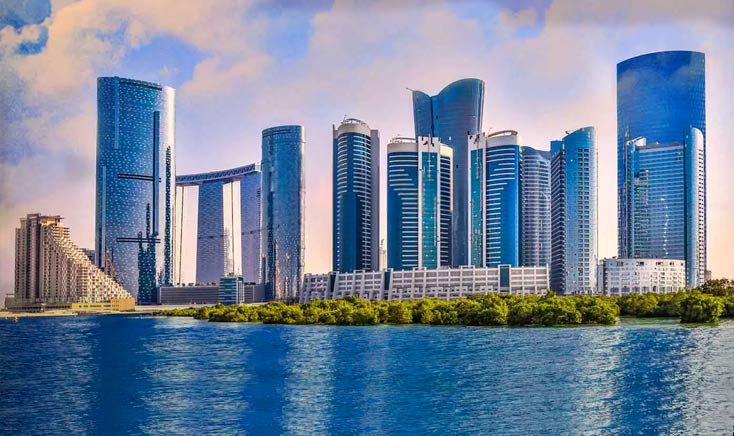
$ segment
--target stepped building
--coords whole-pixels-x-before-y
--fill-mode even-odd
[[[14,296],[7,299],[6,306],[10,309],[23,310],[70,307],[74,304],[114,304],[118,308],[132,309],[134,305],[133,297],[118,283],[95,266],[84,251],[73,243],[69,234],[69,229],[62,224],[60,216],[46,216],[38,214],[30,214],[21,219],[21,227],[16,229],[15,255],[15,285]]]

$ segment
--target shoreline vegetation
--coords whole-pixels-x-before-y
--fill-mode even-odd
[[[681,323],[716,323],[721,318],[734,318],[734,281],[722,279],[709,281],[699,289],[666,294],[632,294],[622,297],[596,296],[556,296],[552,291],[544,296],[524,296],[492,294],[477,295],[467,298],[452,300],[424,299],[409,301],[368,301],[354,297],[332,300],[315,300],[305,304],[286,304],[282,302],[270,302],[264,305],[211,306],[199,308],[175,309],[156,312],[160,316],[187,317],[214,322],[243,322],[271,324],[359,325],[400,324],[487,326],[552,326],[575,325],[614,325],[620,315],[641,318],[678,318]]]

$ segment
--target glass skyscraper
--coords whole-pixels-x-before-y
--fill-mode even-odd
[[[100,77],[98,81],[97,107],[98,111],[96,185],[95,247],[98,266],[120,283],[142,303],[152,302],[155,287],[172,282],[173,267],[175,183],[174,178],[175,172],[174,89],[153,83],[116,77]]]
[[[377,130],[373,130],[363,121],[355,119],[345,119],[338,128],[333,127],[333,270],[340,272],[352,272],[356,270],[379,270],[379,169],[380,162],[379,149],[379,134]]]
[[[510,129],[489,134],[470,135],[468,139],[470,154],[470,257],[471,265],[493,267],[498,265],[525,266],[545,266],[549,264],[550,241],[550,170],[549,153],[523,146],[519,133]]]
[[[520,173],[521,222],[520,228],[521,254],[521,266],[550,266],[551,220],[550,201],[551,196],[550,177],[550,152],[537,150],[531,147],[521,146]]]
[[[412,91],[415,131],[416,137],[425,136],[436,137],[453,150],[454,179],[453,192],[453,201],[454,219],[452,223],[452,266],[466,265],[470,264],[469,247],[469,219],[468,215],[469,193],[469,152],[467,146],[467,136],[481,133],[484,92],[484,81],[477,79],[462,79],[449,84],[434,97],[420,91]]]
[[[470,185],[471,189],[471,265],[496,267],[502,265],[520,266],[520,154],[521,138],[516,131],[506,130],[487,135],[473,135],[468,138],[470,151],[471,167]]]
[[[550,284],[552,290],[562,294],[592,293],[596,290],[598,256],[597,245],[597,157],[595,128],[591,127],[584,127],[568,134],[560,141],[551,141],[551,261]]]
[[[452,215],[453,151],[436,138],[426,137],[419,137],[417,141],[412,138],[394,138],[387,148],[388,173],[387,190],[388,224],[388,267],[398,270],[407,270],[418,267],[435,268],[442,266],[449,266],[451,261],[451,223]]]
[[[303,126],[277,126],[262,131],[262,210],[264,265],[263,273],[267,299],[286,300],[296,299],[301,288],[303,276],[305,238],[304,215],[305,198],[304,155],[305,138]]]
[[[685,51],[668,51],[646,54],[620,62],[617,66],[618,175],[618,195],[619,257],[639,257],[642,253],[656,252],[666,257],[686,260],[688,286],[696,286],[702,282],[706,268],[706,224],[705,139],[706,125],[705,102],[705,55],[699,52]],[[661,210],[635,210],[650,201],[658,201],[657,208],[664,200],[667,210],[675,209],[676,223],[661,224],[651,222],[655,219],[651,214]],[[688,144],[694,150],[685,165],[670,161],[673,155],[685,156],[680,148],[687,149]],[[701,138],[691,145],[692,128],[699,131]],[[645,195],[657,195],[657,200],[646,200]],[[656,239],[652,237],[654,231],[664,232]],[[699,218],[682,221],[682,216]],[[636,150],[640,140],[646,145]],[[657,244],[665,239],[664,249]],[[645,176],[655,179],[645,181]],[[630,161],[637,156],[638,162]],[[647,213],[648,218],[640,218]]]
[[[632,206],[627,218],[630,228],[627,241],[628,255],[633,258],[687,259],[686,266],[687,286],[694,287],[704,282],[705,264],[700,264],[705,257],[705,233],[699,230],[705,218],[705,209],[703,201],[704,177],[703,136],[701,130],[690,128],[683,142],[647,144],[645,137],[626,142],[628,170],[627,179],[631,182],[626,201]]]
[[[261,173],[259,164],[251,164],[245,166],[214,172],[176,176],[176,184],[181,201],[176,205],[177,229],[184,230],[184,211],[183,202],[185,189],[198,186],[196,270],[196,283],[216,283],[224,275],[241,275],[246,283],[261,283],[261,266],[260,233]],[[181,246],[183,238],[181,232],[178,239],[176,259],[182,259]],[[181,277],[181,262],[176,265],[175,277]]]

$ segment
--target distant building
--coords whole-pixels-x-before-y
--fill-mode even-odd
[[[380,164],[380,143],[378,131],[370,128],[364,121],[350,118],[343,121],[338,128],[333,125],[333,267],[334,271],[349,272],[356,270],[379,270],[379,262],[380,184],[379,170]]]
[[[696,287],[705,280],[706,262],[706,116],[705,53],[690,51],[665,51],[645,54],[620,62],[617,66],[618,199],[619,257],[648,257],[686,260],[687,287]]]
[[[262,221],[263,229],[261,246],[263,250],[264,262],[263,276],[266,287],[266,298],[278,300],[295,300],[302,285],[305,247],[305,223],[304,219],[305,197],[304,152],[305,140],[303,126],[280,126],[266,129],[262,131]]]
[[[251,283],[246,283],[241,276],[235,276],[233,275],[220,278],[219,291],[219,303],[226,305],[234,305],[260,302],[264,302],[264,286]]]
[[[96,264],[96,259],[95,250],[91,249],[81,248],[81,249],[83,252],[90,260],[93,264]]]
[[[469,242],[468,217],[469,191],[468,183],[469,177],[469,158],[466,143],[467,135],[475,135],[481,133],[485,83],[480,79],[467,78],[450,83],[434,96],[430,96],[420,91],[412,91],[413,110],[415,130],[415,137],[436,137],[453,151],[454,169],[454,180],[452,196],[454,217],[451,230],[452,240],[452,265],[456,266],[469,264]]]
[[[116,77],[99,77],[97,85],[97,147],[95,248],[98,266],[119,282],[142,303],[152,302],[154,291],[159,285],[173,283],[173,268],[175,183],[175,93],[174,89],[153,83]]]
[[[207,284],[205,285],[198,284],[187,286],[161,286],[156,291],[155,298],[155,303],[162,305],[215,305],[219,303],[219,286],[216,284]]]
[[[706,270],[705,273],[705,277],[704,275],[705,280],[704,283],[709,281],[712,280],[712,274],[711,270]]]
[[[590,126],[568,133],[561,141],[551,141],[551,257],[550,284],[552,290],[561,294],[587,294],[596,292],[598,255],[597,248],[597,156],[595,129]]]
[[[222,275],[231,274],[242,275],[245,281],[261,283],[261,251],[260,247],[261,211],[261,164],[251,164],[245,166],[199,174],[181,175],[176,177],[177,197],[184,198],[185,189],[198,188],[196,269],[196,283],[216,283]],[[183,199],[177,204],[176,214],[177,242],[176,257],[179,261],[175,268],[176,283],[180,281],[181,274],[182,244],[185,221]]]
[[[624,258],[626,259],[613,258],[603,259],[599,266],[599,291],[605,295],[620,296],[636,293],[642,294],[649,293],[667,293],[680,291],[686,288],[685,276],[685,262],[681,260],[662,259]]]
[[[420,137],[416,140],[409,138],[394,138],[387,147],[387,164],[388,168],[387,187],[387,230],[388,236],[387,261],[388,267],[397,270],[404,270],[419,267],[433,268],[451,265],[452,240],[451,231],[452,213],[453,151],[436,138]]]
[[[132,295],[110,277],[96,267],[82,249],[76,246],[70,238],[69,229],[62,224],[60,216],[46,216],[39,214],[30,214],[20,220],[21,224],[15,233],[15,285],[14,296],[6,299],[6,305],[9,309],[24,310],[69,307],[73,303],[109,303],[113,301],[131,301],[125,305],[131,308],[135,305]]]
[[[401,301],[425,298],[435,298],[447,300],[467,297],[472,295],[494,293],[521,295],[544,295],[548,289],[548,272],[546,267],[511,267],[507,264],[490,268],[477,268],[469,266],[454,268],[449,267],[434,269],[418,268],[413,270],[397,271],[390,269],[379,271],[357,271],[350,273],[306,274],[304,280],[304,288],[301,294],[301,302],[305,303],[315,299],[334,299],[352,296],[375,301],[380,300]]]

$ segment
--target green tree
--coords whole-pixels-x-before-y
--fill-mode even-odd
[[[709,294],[702,294],[699,292],[692,292],[681,301],[681,323],[706,323],[717,322],[723,311],[724,307],[722,299]]]

